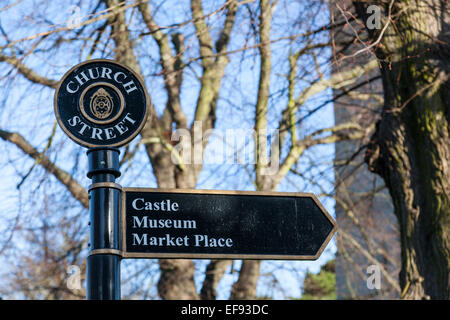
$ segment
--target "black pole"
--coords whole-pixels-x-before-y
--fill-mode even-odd
[[[90,211],[90,252],[87,261],[87,300],[120,300],[120,272],[121,250],[121,205],[121,186],[115,183],[115,179],[120,176],[119,165],[119,149],[106,148],[94,148],[87,151],[89,167],[88,178],[92,179],[92,183],[89,187]]]

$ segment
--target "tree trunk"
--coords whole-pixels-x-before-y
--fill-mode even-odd
[[[255,299],[256,297],[256,288],[257,284],[260,274],[260,270],[261,260],[243,260],[242,263],[241,269],[239,273],[239,278],[237,282],[232,286],[232,292],[231,290],[230,300]]]
[[[271,57],[270,36],[272,13],[274,8],[270,0],[260,0],[260,14],[259,18],[260,26],[259,33],[260,39],[260,46],[258,47],[260,54],[260,72],[258,86],[258,91],[255,112],[256,152],[256,157],[255,172],[256,176],[255,183],[258,191],[269,191],[273,189],[266,184],[267,176],[262,172],[268,167],[267,160],[267,117],[271,71]],[[233,286],[230,296],[230,300],[239,299],[256,299],[256,288],[260,273],[261,261],[249,260],[243,260],[238,280]]]
[[[396,215],[399,221],[401,238],[402,264],[400,275],[401,297],[407,299],[449,299],[450,225],[450,169],[449,108],[450,104],[448,70],[450,63],[449,51],[448,14],[446,1],[429,0],[425,1],[396,1],[391,11],[391,21],[383,21],[390,24],[377,47],[376,54],[381,64],[385,103],[381,117],[366,154],[366,160],[371,170],[379,174],[385,181],[393,200]],[[364,5],[356,2],[357,9],[362,16],[366,11]],[[380,29],[372,34],[374,40],[378,38]]]
[[[211,260],[206,270],[206,274],[201,291],[200,296],[202,300],[215,300],[217,296],[217,287],[220,281],[224,275],[227,269],[233,261],[231,260]]]

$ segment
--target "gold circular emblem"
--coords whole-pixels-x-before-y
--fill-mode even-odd
[[[105,90],[103,88],[99,88],[90,98],[90,110],[93,115],[99,119],[104,119],[110,116],[112,112],[114,105],[113,100],[109,93]]]
[[[109,83],[103,82],[99,82],[91,85],[86,88],[82,93],[79,99],[80,110],[83,116],[90,121],[97,124],[107,124],[112,122],[119,118],[123,111],[125,106],[124,98],[120,90],[113,85]],[[84,98],[88,91],[96,87],[100,87],[90,96],[89,105],[89,114],[86,110],[87,106],[84,105]],[[114,100],[110,93],[103,88],[108,87],[114,90],[119,98],[120,102],[119,108],[115,108]],[[108,119],[114,111],[114,109],[118,110],[112,118]],[[88,115],[91,114],[92,116]]]

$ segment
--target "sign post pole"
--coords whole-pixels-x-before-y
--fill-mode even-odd
[[[87,300],[120,300],[120,276],[121,242],[120,232],[121,214],[120,210],[121,198],[121,186],[115,183],[115,179],[120,176],[118,161],[119,150],[111,148],[97,148],[87,150],[89,169],[87,176],[92,179],[92,183],[89,187],[90,227],[90,253],[87,260]]]
[[[119,170],[119,147],[126,145],[138,134],[148,120],[150,100],[143,79],[131,69],[112,60],[94,59],[79,64],[71,68],[62,78],[57,87],[54,98],[54,109],[56,118],[61,129],[76,143],[87,148],[89,168],[87,175],[93,181],[89,188],[90,232],[90,248],[87,263],[87,300],[120,300],[120,261],[122,257],[121,222],[121,205],[122,187],[114,182],[121,174]]]

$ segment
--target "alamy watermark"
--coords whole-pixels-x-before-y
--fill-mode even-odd
[[[171,138],[173,146],[171,157],[173,163],[180,166],[192,164],[233,164],[248,165],[261,164],[261,175],[273,175],[277,173],[279,168],[280,138],[278,129],[270,130],[261,130],[259,133],[252,129],[231,129],[223,130],[213,129],[203,130],[202,125],[202,121],[195,121],[192,130],[184,129],[177,129],[172,133]],[[208,153],[204,152],[205,145],[208,145]]]
[[[69,275],[67,279],[67,287],[68,289],[73,291],[80,290],[82,289],[81,282],[81,270],[79,266],[75,265],[69,265],[67,269],[67,274]]]
[[[79,27],[80,27],[82,20],[81,9],[80,7],[76,5],[73,5],[68,8],[67,13],[69,14],[69,18],[66,23],[66,26],[70,29],[75,29]]]
[[[379,265],[369,265],[366,270],[366,272],[368,276],[366,282],[367,288],[370,290],[380,290],[381,288],[381,269]]]
[[[367,7],[366,12],[366,13],[371,15],[367,18],[366,24],[367,28],[371,30],[376,29],[381,29],[381,9],[379,6],[375,5],[371,5]]]

